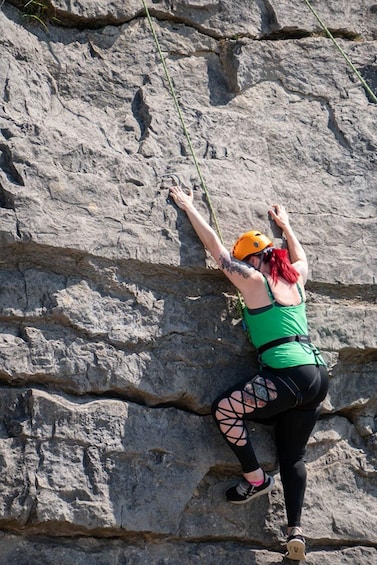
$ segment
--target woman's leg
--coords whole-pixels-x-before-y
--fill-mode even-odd
[[[216,399],[212,406],[212,413],[222,435],[239,460],[244,473],[249,473],[257,470],[259,465],[251,444],[246,422],[255,418],[259,420],[268,419],[283,411],[294,407],[297,402],[296,397],[280,378],[276,378],[272,372],[264,370],[251,379],[232,388]]]
[[[306,486],[306,469],[304,458],[307,442],[318,418],[320,411],[320,407],[305,410],[297,408],[278,415],[276,422],[275,435],[280,471],[284,494],[288,524],[288,528],[297,527],[301,526],[301,514],[303,505]]]
[[[303,393],[303,400],[301,405],[291,410],[279,414],[276,419],[275,434],[276,444],[279,461],[280,472],[284,493],[288,523],[288,536],[291,528],[301,526],[301,516],[306,486],[306,469],[304,458],[307,443],[311,433],[318,419],[321,409],[321,403],[326,395],[328,384],[328,375],[325,367],[305,366],[291,369],[289,374],[295,382],[306,380],[312,384]]]

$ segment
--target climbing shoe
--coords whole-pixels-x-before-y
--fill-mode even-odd
[[[227,500],[232,503],[237,504],[243,504],[248,502],[253,499],[258,497],[271,491],[273,487],[274,483],[273,477],[264,474],[264,482],[259,486],[252,485],[244,477],[237,485],[226,490],[225,495]]]
[[[291,560],[297,560],[295,561],[305,560],[305,539],[302,534],[301,528],[293,527],[290,533],[290,535],[287,539],[287,552],[285,557]]]

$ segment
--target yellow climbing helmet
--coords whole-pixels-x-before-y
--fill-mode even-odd
[[[257,230],[253,230],[244,233],[238,238],[233,247],[232,254],[236,259],[241,260],[245,259],[247,256],[257,254],[261,252],[268,247],[272,247],[273,245],[272,241],[264,234]]]

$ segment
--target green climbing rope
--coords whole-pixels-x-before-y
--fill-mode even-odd
[[[215,211],[212,205],[208,189],[205,182],[198,160],[195,153],[188,129],[187,129],[181,108],[166,63],[153,23],[149,10],[146,4],[145,0],[142,0],[148,22],[158,51],[172,97],[180,119],[184,134],[187,140],[190,151],[199,177],[202,188],[206,196],[207,201],[219,238],[223,244],[223,239]]]
[[[304,0],[305,3],[311,11],[328,37],[329,37],[334,44],[337,49],[341,54],[347,63],[356,75],[366,91],[369,95],[373,102],[377,103],[377,97],[372,90],[360,73],[356,68],[348,56],[336,40],[311,4],[309,0]]]
[[[216,230],[220,240],[224,245],[224,242],[216,214],[212,204],[208,189],[206,184],[197,158],[195,152],[188,129],[187,128],[175,90],[160,44],[149,10],[146,4],[145,0],[142,0],[147,19],[154,39],[157,50],[159,54],[166,78],[168,83],[169,89],[175,104],[183,130],[185,136],[200,180],[201,185],[206,197],[207,201]],[[243,314],[244,304],[240,293],[237,289],[237,302],[236,307],[242,320],[243,318]]]

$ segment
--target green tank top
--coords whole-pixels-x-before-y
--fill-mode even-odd
[[[256,349],[269,342],[283,337],[297,335],[308,335],[308,328],[306,313],[306,308],[300,285],[296,283],[301,299],[300,305],[292,306],[279,305],[275,298],[265,276],[264,279],[265,285],[271,301],[270,305],[256,309],[244,308],[244,320],[250,340]],[[282,368],[301,365],[316,364],[324,365],[325,364],[317,349],[312,344],[302,343],[294,341],[278,345],[263,352],[260,359],[262,363],[273,368]]]

